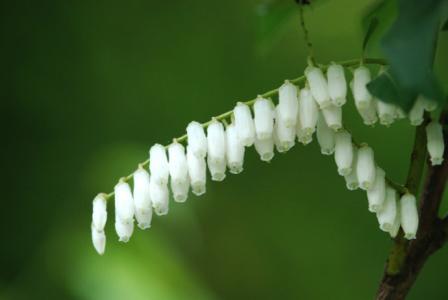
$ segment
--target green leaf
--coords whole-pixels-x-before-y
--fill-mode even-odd
[[[362,49],[363,53],[364,52],[368,43],[370,38],[375,31],[377,27],[379,22],[377,17],[375,17],[371,19],[366,33],[364,37]]]

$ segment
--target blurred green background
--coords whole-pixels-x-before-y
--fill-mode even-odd
[[[152,228],[146,231],[136,230],[129,244],[118,244],[113,225],[113,205],[109,206],[106,253],[102,258],[93,250],[90,237],[91,201],[98,192],[109,192],[119,178],[135,169],[137,163],[146,159],[149,146],[156,142],[165,143],[182,134],[187,123],[192,120],[203,121],[232,108],[236,101],[251,99],[260,93],[279,86],[285,79],[299,77],[306,65],[306,50],[298,24],[298,12],[294,1],[285,1],[278,15],[291,14],[287,21],[277,25],[276,18],[262,17],[270,1],[206,1],[131,1],[6,1],[1,4],[1,95],[3,192],[1,213],[2,242],[0,249],[0,299],[337,299],[371,299],[375,293],[391,243],[390,238],[379,230],[375,216],[368,212],[365,193],[346,191],[344,180],[337,175],[333,158],[321,156],[316,143],[306,146],[298,145],[285,155],[277,154],[271,164],[262,163],[253,149],[246,151],[245,171],[239,175],[229,175],[223,183],[208,182],[206,194],[199,198],[192,195],[185,204],[172,204],[168,216],[154,218]],[[373,1],[327,0],[307,10],[308,25],[318,61],[323,63],[359,57],[362,38],[361,21],[363,13]],[[344,110],[344,119],[358,140],[368,142],[376,149],[376,159],[394,180],[404,182],[413,133],[405,120],[388,128],[366,128],[350,102]],[[408,299],[447,299],[446,277],[448,266],[447,249],[442,249],[429,260]],[[446,91],[448,74],[448,40],[445,32],[440,39],[437,67]]]

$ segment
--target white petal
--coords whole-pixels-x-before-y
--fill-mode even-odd
[[[227,165],[231,174],[237,174],[243,171],[244,156],[245,152],[245,147],[239,139],[237,135],[236,128],[234,124],[230,124],[226,130],[226,136],[227,158]],[[272,136],[272,131],[271,134]]]
[[[357,190],[359,187],[359,183],[356,170],[357,162],[357,154],[358,150],[356,146],[353,145],[353,156],[350,174],[344,176],[346,183],[346,185],[347,189],[353,191],[353,190]]]
[[[369,212],[377,212],[381,210],[386,197],[386,192],[385,171],[380,168],[376,166],[375,178],[374,183],[371,189],[367,190],[367,194],[369,206]]]
[[[181,181],[183,182],[177,181],[171,181],[171,188],[174,200],[179,203],[185,202],[187,199],[190,186],[190,181],[187,177],[187,181]]]
[[[301,124],[301,128],[306,135],[312,135],[314,132],[316,127],[318,116],[318,108],[317,104],[312,96],[310,90],[307,88],[305,88],[300,91],[299,112],[299,120]]]
[[[256,100],[254,104],[254,119],[256,135],[256,138],[260,140],[272,138],[274,121],[274,110],[273,105],[271,101],[260,96]]]
[[[104,194],[98,194],[93,201],[92,220],[92,226],[98,231],[100,231],[104,230],[105,225],[107,221],[107,202]]]
[[[353,96],[355,101],[355,104],[358,110],[368,109],[371,104],[372,100],[372,96],[367,89],[366,85],[371,81],[371,77],[370,72],[368,68],[364,66],[359,66],[354,72],[352,87]]]
[[[327,72],[328,88],[330,97],[334,105],[338,106],[342,106],[346,103],[347,91],[347,83],[345,78],[344,69],[341,65],[336,64],[332,63],[328,68]]]
[[[377,105],[377,110],[380,121],[380,124],[387,126],[391,125],[395,120],[397,114],[396,109],[396,108],[393,104],[389,103],[387,103],[378,99],[374,99]]]
[[[165,147],[159,144],[154,144],[151,148],[149,152],[149,156],[150,162],[149,168],[151,173],[151,179],[156,183],[161,185],[165,185],[168,183],[169,173],[169,167]]]
[[[444,145],[443,129],[440,123],[436,121],[432,121],[432,122],[428,124],[426,128],[427,140],[427,147],[430,157],[432,165],[439,165],[443,163],[444,157],[445,143]]]
[[[126,223],[125,223],[120,220],[116,220],[115,223],[115,229],[118,236],[120,242],[124,242],[124,243],[128,242],[133,233],[134,227],[134,222]]]
[[[255,148],[260,157],[261,160],[266,162],[270,162],[274,156],[274,142],[273,138],[269,138],[271,139],[260,140],[256,139],[255,142]]]
[[[218,120],[213,120],[207,129],[208,153],[207,159],[208,165],[209,170],[211,174],[212,180],[217,181],[222,181],[226,176],[226,138],[224,130],[223,124],[217,121]]]
[[[347,131],[343,130],[335,133],[335,158],[336,164],[338,168],[338,173],[342,176],[349,175],[352,170],[351,168],[353,159],[353,151],[351,135]]]
[[[327,82],[321,69],[316,67],[308,66],[305,70],[305,75],[307,79],[308,84],[309,84],[312,95],[319,105],[321,109],[325,108],[331,104],[330,96],[329,95]]]
[[[318,143],[319,143],[321,149],[321,153],[324,155],[330,155],[334,153],[335,145],[335,131],[328,127],[328,126],[322,114],[319,114],[317,126],[317,132],[316,134]]]
[[[187,132],[188,143],[188,147],[190,148],[194,155],[198,156],[199,157],[205,157],[207,152],[207,141],[205,133],[203,128],[201,124],[195,121],[194,121],[190,123],[189,123],[186,130]]]
[[[279,88],[279,103],[277,107],[277,119],[284,123],[285,128],[295,128],[297,121],[298,105],[298,88],[293,84],[286,80],[284,84]]]
[[[199,157],[193,154],[189,147],[187,147],[187,161],[189,174],[190,178],[190,182],[193,194],[198,196],[204,194],[206,190],[206,163],[204,157]]]
[[[169,208],[169,193],[167,185],[161,185],[156,182],[151,178],[153,178],[151,175],[150,182],[150,187],[149,185],[150,195],[154,211],[158,216],[160,216],[168,214]]]
[[[322,109],[322,113],[326,122],[328,126],[329,127],[335,131],[336,131],[342,128],[342,111],[341,107],[337,106],[331,104],[331,105],[327,106],[326,108]]]
[[[92,225],[91,229],[92,237],[92,242],[94,247],[98,254],[103,255],[105,251],[106,241],[106,237],[104,231],[99,231]]]
[[[396,191],[388,186],[386,189],[386,196],[385,201],[383,204],[383,209],[377,212],[377,218],[380,225],[380,229],[384,231],[388,232],[393,229],[394,224],[397,211]]]
[[[416,199],[414,195],[410,194],[404,194],[401,198],[400,202],[401,204],[401,225],[405,234],[405,238],[409,240],[411,239],[415,239],[418,228],[419,220],[416,203]]]
[[[409,115],[408,115],[410,122],[411,125],[415,126],[419,126],[423,122],[424,110],[424,103],[422,99],[423,98],[417,98],[412,108],[409,112]]]
[[[151,227],[152,213],[152,204],[150,196],[150,190],[149,186],[150,184],[150,176],[148,172],[143,168],[139,168],[134,174],[134,189],[133,194],[134,202],[135,216],[137,220],[138,225],[141,229],[145,229]]]
[[[375,180],[376,174],[376,167],[374,157],[374,153],[371,147],[365,146],[361,146],[358,150],[357,173],[358,178],[361,189],[368,190],[373,186]]]
[[[245,103],[238,102],[233,111],[234,119],[235,127],[236,125],[238,135],[240,139],[245,146],[250,146],[254,143],[255,137],[255,125],[251,113],[250,109]]]
[[[392,227],[389,232],[391,237],[394,238],[397,236],[401,223],[401,212],[398,206],[395,219]]]
[[[277,106],[276,111],[276,118],[274,128],[274,142],[276,146],[278,152],[282,153],[287,151],[295,145],[295,141],[296,131],[295,127],[287,127],[285,123],[282,119],[278,117],[279,106]]]
[[[121,180],[115,187],[115,214],[116,218],[120,219],[124,223],[132,223],[134,215],[134,203],[131,191],[129,184]]]
[[[174,200],[177,202],[185,202],[188,196],[190,181],[188,173],[188,167],[186,155],[184,146],[174,141],[168,148],[169,159],[170,183],[171,188],[173,195]]]
[[[438,105],[436,101],[425,97],[426,96],[420,95],[418,97],[422,103],[425,110],[431,112],[437,109]]]
[[[358,106],[357,109],[362,119],[364,124],[370,126],[375,124],[378,120],[376,109],[376,104],[373,100],[371,101],[370,101],[367,107],[359,108]]]

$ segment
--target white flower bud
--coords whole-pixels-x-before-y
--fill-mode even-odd
[[[294,127],[287,127],[285,123],[282,119],[278,117],[279,111],[279,106],[277,106],[276,111],[276,116],[274,128],[274,142],[276,146],[278,152],[282,153],[287,151],[292,148],[295,144],[296,128]]]
[[[230,124],[226,129],[227,163],[230,173],[237,174],[243,171],[244,156],[245,152],[245,147],[239,139],[237,135],[236,128],[234,124]],[[271,134],[272,136],[272,131]]]
[[[106,242],[106,238],[105,234],[103,230],[98,231],[92,223],[91,231],[92,237],[92,242],[95,249],[99,255],[103,255],[105,251]]]
[[[412,108],[409,112],[409,115],[408,115],[410,122],[410,124],[414,126],[418,126],[423,123],[424,109],[424,103],[422,99],[423,98],[417,98]]]
[[[351,169],[353,158],[353,149],[351,135],[347,131],[343,130],[335,133],[335,158],[336,164],[338,168],[338,173],[342,176],[348,175],[353,170]]]
[[[392,227],[389,232],[391,237],[394,238],[396,237],[400,228],[401,222],[401,213],[399,208],[397,204],[397,207],[396,216]]]
[[[394,121],[396,117],[396,108],[393,104],[389,103],[387,103],[378,99],[374,99],[377,105],[377,110],[380,121],[380,124],[387,126],[390,126]]]
[[[154,210],[155,213],[159,216],[165,215],[168,214],[169,208],[169,193],[167,185],[161,185],[154,181],[152,176],[151,175],[149,187],[150,195],[150,196]]]
[[[418,228],[419,220],[416,203],[416,199],[414,195],[407,193],[402,196],[400,201],[401,205],[401,225],[405,234],[404,237],[409,240],[411,239],[415,239]]]
[[[161,185],[165,185],[168,183],[169,173],[169,167],[165,147],[159,144],[154,144],[151,148],[149,152],[149,156],[150,162],[149,168],[151,173],[151,179],[156,183]]]
[[[252,118],[250,109],[245,103],[238,102],[233,111],[235,127],[236,127],[238,135],[244,146],[250,146],[254,143],[255,137],[255,127],[254,122]]]
[[[344,176],[346,183],[346,185],[347,189],[353,191],[358,189],[359,188],[359,184],[356,170],[357,162],[357,154],[358,150],[356,146],[353,145],[353,156],[350,174]]]
[[[328,127],[328,126],[325,120],[324,121],[324,117],[320,112],[318,119],[316,136],[321,149],[321,153],[324,155],[330,155],[334,153],[335,145],[335,131]]]
[[[393,229],[394,224],[397,212],[396,191],[392,188],[388,186],[386,189],[386,197],[381,210],[377,212],[377,217],[381,230],[388,232]]]
[[[103,231],[107,220],[107,202],[104,194],[98,194],[94,199],[92,205],[93,203],[92,218],[92,226],[98,231]]]
[[[277,120],[281,120],[286,128],[295,128],[297,121],[297,115],[299,107],[298,98],[298,88],[293,84],[286,80],[284,84],[280,87],[278,92],[279,94],[279,103],[277,107],[276,116]]]
[[[330,105],[323,109],[322,108],[322,113],[326,122],[328,126],[329,127],[335,131],[336,131],[342,128],[342,111],[341,107],[333,105]]]
[[[150,181],[150,175],[146,170],[140,167],[135,172],[133,176],[134,184],[134,188],[133,192],[135,215],[139,227],[142,229],[150,228],[151,224],[152,216],[152,204],[150,196],[150,187],[149,189]]]
[[[168,147],[169,162],[170,184],[173,195],[174,200],[177,202],[185,202],[188,196],[189,186],[190,185],[189,181],[187,160],[184,146],[179,143],[175,141]]]
[[[189,146],[187,148],[187,160],[188,170],[190,178],[190,182],[193,194],[199,196],[205,193],[206,189],[206,165],[205,158],[194,155]]]
[[[299,112],[299,121],[301,125],[301,128],[306,135],[312,135],[314,132],[316,127],[318,116],[318,107],[308,88],[305,88],[300,91]]]
[[[334,105],[338,106],[342,106],[346,103],[347,89],[347,85],[344,72],[344,68],[340,65],[332,63],[328,68],[327,73],[328,89],[330,97]]]
[[[189,123],[186,130],[187,132],[188,143],[188,147],[190,148],[193,154],[199,157],[205,157],[207,152],[207,141],[205,133],[203,128],[201,124],[195,121],[194,121],[190,123]]]
[[[274,110],[273,105],[271,101],[260,96],[258,96],[255,102],[253,107],[254,111],[254,120],[256,135],[257,139],[261,140],[268,139],[272,138],[274,122]]]
[[[372,97],[368,90],[366,86],[371,80],[370,72],[368,68],[364,66],[359,66],[354,72],[353,81],[351,85],[356,107],[358,108],[358,110],[368,109],[372,101]]]
[[[134,228],[134,224],[133,222],[127,223],[122,222],[121,220],[116,220],[115,223],[115,229],[118,236],[120,242],[124,242],[124,243],[128,242],[133,233]]]
[[[325,108],[331,104],[330,96],[329,95],[327,82],[321,69],[312,66],[308,66],[305,70],[305,74],[308,83],[310,87],[311,93],[321,109]]]
[[[422,103],[425,110],[431,112],[437,109],[438,105],[436,101],[425,97],[426,96],[420,95],[418,97]]]
[[[436,121],[432,121],[432,122],[428,124],[426,128],[427,140],[427,147],[430,157],[432,165],[439,165],[443,163],[444,157],[444,150],[445,146],[444,144],[443,129],[440,123]]]
[[[386,196],[386,192],[385,171],[380,168],[376,166],[375,178],[374,183],[371,189],[367,190],[367,194],[369,206],[369,212],[379,212],[383,208],[383,204],[385,200]]]
[[[117,219],[124,223],[132,223],[134,215],[134,203],[131,191],[129,184],[121,180],[114,188],[115,194],[115,215]]]
[[[260,140],[256,139],[255,142],[255,148],[260,157],[261,160],[269,163],[274,156],[274,142],[273,138],[272,138],[264,140]]]
[[[207,129],[208,153],[207,159],[208,167],[213,181],[222,181],[226,176],[226,138],[224,130],[223,124],[217,121],[218,120],[213,120]]]
[[[368,190],[373,186],[375,180],[376,174],[376,167],[374,157],[374,153],[372,149],[368,146],[364,145],[359,148],[358,150],[357,173],[359,183],[361,189]]]

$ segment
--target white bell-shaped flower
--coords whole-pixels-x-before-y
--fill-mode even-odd
[[[338,173],[342,176],[349,175],[352,170],[353,152],[352,139],[350,133],[344,130],[335,133],[335,161],[338,168]]]
[[[92,226],[97,230],[95,231],[100,231],[104,230],[105,225],[107,221],[107,202],[106,198],[104,194],[98,194],[94,199],[92,205],[93,205],[92,214]]]
[[[335,145],[335,132],[329,127],[328,126],[324,118],[323,114],[320,113],[318,118],[317,127],[317,133],[316,131],[317,140],[320,146],[321,152],[324,155],[331,155],[334,153]]]
[[[150,196],[150,187],[149,189],[150,181],[150,176],[148,172],[144,168],[140,166],[134,173],[133,178],[134,184],[133,197],[134,201],[135,217],[137,221],[138,225],[141,229],[145,229],[150,228],[151,224],[152,216],[152,204]]]
[[[274,123],[274,110],[273,103],[268,99],[258,96],[255,102],[253,107],[254,111],[254,119],[256,135],[256,138],[260,140],[268,139],[272,138]]]
[[[367,190],[367,194],[369,207],[369,212],[378,212],[383,209],[383,204],[385,200],[386,196],[386,187],[385,174],[384,170],[379,167],[376,167],[375,178],[374,183],[371,188]]]
[[[331,104],[331,102],[328,89],[328,85],[324,75],[321,69],[313,66],[308,66],[305,70],[305,75],[312,94],[321,109],[325,108]]]
[[[300,115],[299,113],[296,126],[296,130],[295,130],[297,138],[298,141],[304,145],[307,145],[312,142],[313,138],[313,131],[302,127],[302,123],[300,120]]]
[[[161,185],[154,181],[152,176],[151,175],[149,189],[153,208],[156,215],[160,216],[168,214],[169,208],[169,191],[167,185]]]
[[[407,116],[407,115],[403,110],[403,109],[397,106],[396,109],[395,118],[399,120],[401,119],[405,119]]]
[[[391,237],[394,238],[396,237],[399,231],[401,223],[401,212],[397,203],[397,210],[395,219],[392,227],[389,232]]]
[[[366,145],[362,145],[358,150],[357,172],[360,188],[365,190],[369,190],[373,185],[375,180],[376,174],[376,166],[374,158],[374,154],[373,149]]]
[[[338,106],[342,106],[346,103],[347,91],[347,83],[345,77],[344,70],[343,66],[333,63],[327,68],[327,73],[328,89],[330,97],[334,105]]]
[[[319,113],[317,104],[314,99],[309,89],[305,87],[300,91],[299,110],[299,121],[301,125],[301,130],[303,130],[304,134],[308,135],[312,135],[315,131],[317,123],[318,117],[318,113]]]
[[[373,100],[371,101],[370,101],[368,106],[366,107],[361,108],[357,107],[358,112],[363,120],[363,123],[368,126],[371,126],[375,124],[378,120],[378,118],[376,108],[376,104]]]
[[[395,120],[396,116],[396,108],[394,104],[384,102],[384,101],[377,99],[375,99],[375,100],[377,107],[378,116],[381,124],[386,126],[390,126]]]
[[[133,223],[134,213],[134,203],[132,193],[130,187],[128,183],[121,179],[117,184],[114,189],[115,193],[115,213],[116,217],[123,223]]]
[[[409,240],[416,238],[416,234],[418,229],[419,220],[415,196],[409,193],[407,193],[402,196],[400,201],[401,207],[401,226],[405,234],[404,237]]]
[[[233,123],[226,127],[226,143],[227,151],[226,155],[227,159],[227,165],[229,169],[230,173],[235,174],[241,173],[243,170],[245,148],[241,141],[238,137],[235,126]],[[272,137],[272,131],[271,133],[271,139]],[[256,141],[258,140],[256,137]]]
[[[235,126],[237,130],[238,135],[244,146],[250,146],[254,143],[255,137],[255,126],[254,121],[251,114],[250,108],[245,104],[241,102],[238,102],[233,111],[234,120]]]
[[[326,122],[328,126],[329,127],[335,131],[336,131],[342,128],[342,111],[341,107],[337,106],[331,104],[331,105],[327,106],[326,108],[322,109],[322,113]]]
[[[353,80],[351,84],[353,96],[354,98],[356,107],[360,110],[368,109],[372,101],[372,97],[366,86],[371,80],[371,76],[370,72],[368,68],[364,66],[360,66],[354,70]]]
[[[116,218],[115,225],[115,229],[121,243],[122,242],[127,243],[132,235],[134,230],[134,222],[126,223],[125,223],[118,219],[118,221]]]
[[[192,187],[192,193],[198,196],[203,195],[206,191],[206,165],[205,158],[196,156],[189,146],[187,148],[187,159],[188,171],[190,179],[191,189]]]
[[[419,95],[418,97],[419,101],[421,101],[425,110],[431,112],[437,109],[438,105],[436,101],[428,98],[422,95]]]
[[[298,98],[298,88],[293,84],[287,80],[286,80],[284,84],[280,87],[278,92],[279,96],[279,103],[276,110],[276,116],[277,120],[281,120],[286,128],[295,128],[297,121],[297,115],[299,107]]]
[[[417,98],[413,106],[409,112],[408,116],[410,121],[410,124],[414,126],[418,126],[422,124],[424,119],[424,113],[425,109],[424,102],[421,98]]]
[[[177,202],[184,202],[187,200],[190,183],[188,172],[188,168],[186,155],[184,146],[176,141],[174,141],[168,148],[169,162],[170,184],[174,200]]]
[[[397,212],[397,200],[396,202],[397,195],[395,190],[387,185],[386,192],[386,197],[381,210],[377,212],[377,217],[381,230],[388,232],[393,229],[394,224]]]
[[[169,166],[166,152],[165,147],[159,144],[154,144],[151,148],[149,152],[149,156],[150,162],[149,168],[151,173],[151,180],[158,184],[162,185],[166,185],[168,183],[169,175]]]
[[[273,137],[269,139],[262,140],[256,139],[254,143],[255,149],[259,155],[261,160],[266,162],[270,162],[274,156],[274,142]]]
[[[188,124],[186,131],[187,131],[188,145],[188,146],[191,150],[193,154],[199,157],[205,157],[207,153],[207,139],[204,130],[203,126],[199,123],[195,121],[193,121]]]
[[[444,154],[445,146],[443,134],[443,129],[440,123],[436,121],[432,121],[432,122],[428,124],[426,128],[427,140],[427,149],[430,156],[431,161],[432,165],[441,165],[444,159]]]
[[[215,119],[213,119],[207,129],[208,153],[207,159],[208,165],[212,180],[217,181],[222,181],[226,176],[226,137],[224,129],[223,124]]]
[[[92,242],[94,247],[98,254],[103,255],[105,251],[106,242],[106,238],[105,234],[103,230],[98,231],[92,223],[91,231],[92,237]]]
[[[353,156],[350,174],[344,176],[346,183],[346,185],[347,189],[353,191],[358,189],[359,187],[359,183],[356,170],[357,162],[357,155],[358,149],[354,144],[353,146]]]
[[[276,146],[278,152],[282,153],[287,151],[292,148],[295,144],[296,128],[294,127],[287,127],[285,123],[279,116],[279,106],[277,106],[276,111],[276,116],[274,128],[274,142]]]

